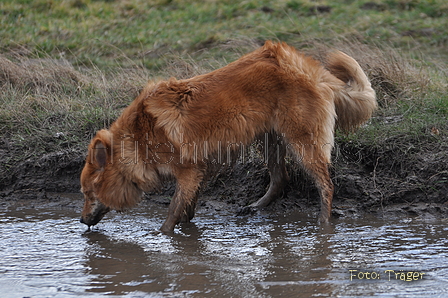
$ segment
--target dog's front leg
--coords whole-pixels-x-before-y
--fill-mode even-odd
[[[197,195],[200,184],[203,178],[203,174],[201,170],[195,167],[184,167],[176,169],[175,174],[177,182],[175,193],[169,207],[167,218],[160,230],[164,233],[172,233],[176,224],[180,223],[184,218],[190,220],[194,214],[194,209],[196,205]]]

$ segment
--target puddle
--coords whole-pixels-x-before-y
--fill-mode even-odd
[[[400,297],[420,297],[443,296],[448,286],[448,229],[446,220],[420,220],[409,218],[390,220],[374,218],[334,220],[329,227],[320,229],[315,218],[296,212],[286,214],[261,213],[255,216],[239,217],[226,211],[212,211],[199,208],[194,222],[177,228],[173,237],[151,233],[162,225],[167,211],[166,207],[146,203],[125,214],[109,213],[92,232],[85,232],[86,227],[79,223],[79,210],[50,206],[39,208],[11,207],[0,210],[0,279],[1,297],[97,297],[105,295],[131,297],[353,297],[365,296]]]

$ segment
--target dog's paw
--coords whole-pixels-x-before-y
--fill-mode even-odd
[[[159,230],[150,230],[149,232],[148,230],[148,235],[155,236],[161,235],[163,233]]]
[[[259,210],[259,208],[251,205],[243,207],[237,209],[237,216],[243,216],[252,215],[258,212]]]

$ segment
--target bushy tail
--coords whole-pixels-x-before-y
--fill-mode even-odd
[[[375,92],[372,88],[370,82],[358,63],[351,57],[341,52],[337,51],[330,54],[327,60],[326,67],[334,76],[345,83],[344,87],[335,89],[335,106],[337,117],[337,127],[346,132],[353,131],[370,118],[373,112],[377,108],[377,104]]]

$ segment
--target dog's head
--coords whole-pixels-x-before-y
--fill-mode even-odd
[[[97,224],[110,210],[114,210],[121,211],[130,207],[138,202],[142,195],[142,190],[133,182],[122,173],[117,165],[118,161],[114,160],[113,153],[112,134],[107,130],[100,130],[91,142],[88,148],[88,154],[84,168],[81,174],[81,191],[83,192],[85,200],[81,218],[81,222],[90,227]]]

